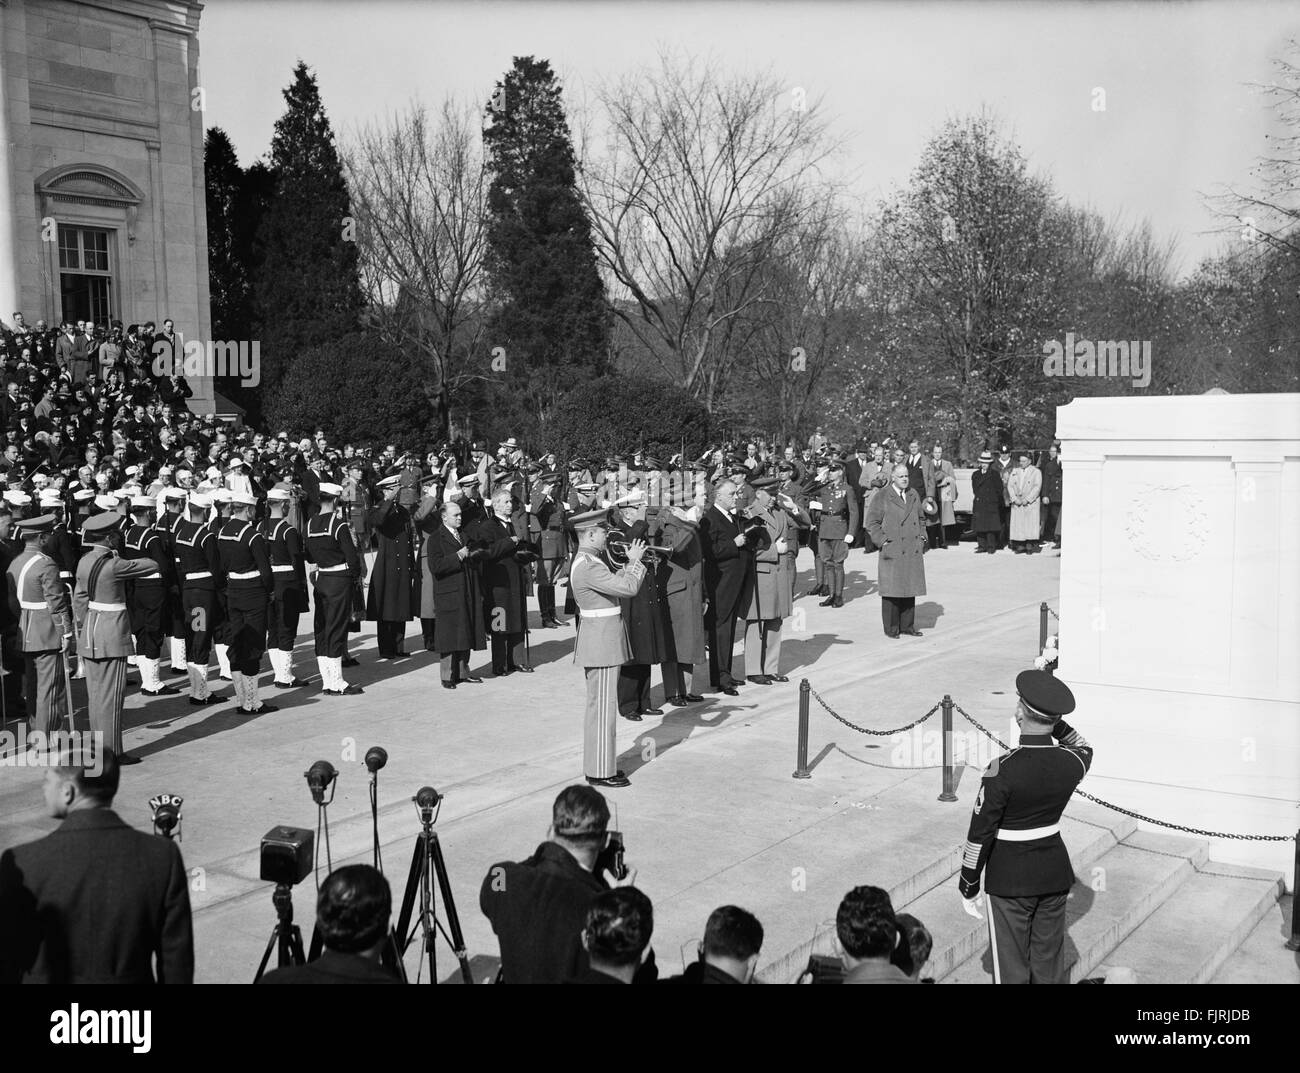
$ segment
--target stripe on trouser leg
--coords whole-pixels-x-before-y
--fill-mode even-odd
[[[990,949],[993,975],[995,984],[1001,984],[1001,975],[998,958],[998,953],[993,909],[991,899],[986,895],[985,899],[987,919],[989,932]]]

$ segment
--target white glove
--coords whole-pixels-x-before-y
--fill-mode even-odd
[[[845,539],[846,545],[852,545],[854,541],[854,534],[851,533],[846,535]]]
[[[978,920],[985,919],[981,911],[984,903],[984,895],[981,893],[970,899],[962,898],[962,902],[963,910],[969,915]]]
[[[785,554],[788,550],[788,543],[783,539],[778,539],[775,546],[778,553],[781,554]]]

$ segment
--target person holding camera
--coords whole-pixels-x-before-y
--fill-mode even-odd
[[[513,984],[559,983],[584,975],[590,961],[582,940],[588,912],[596,898],[611,887],[602,872],[613,872],[617,886],[631,886],[636,872],[623,869],[621,836],[608,830],[610,811],[603,795],[589,786],[575,785],[565,788],[555,800],[548,837],[526,861],[496,863],[489,869],[480,889],[480,907],[498,938],[501,960],[501,981]]]
[[[289,965],[267,973],[257,982],[261,984],[399,984],[403,983],[379,963],[390,932],[392,903],[390,886],[384,876],[371,865],[343,866],[332,872],[321,886],[317,900],[317,926],[325,950],[319,958],[304,965]]]
[[[649,946],[653,928],[653,912],[650,898],[634,887],[624,887],[606,891],[597,896],[587,913],[582,935],[582,945],[588,956],[589,966],[578,975],[565,980],[565,984],[599,985],[634,984],[651,951]]]
[[[699,951],[699,960],[687,967],[683,974],[664,981],[668,983],[729,985],[753,983],[764,935],[762,925],[752,914],[736,906],[727,905],[715,909],[709,916]]]
[[[192,983],[195,965],[187,872],[177,843],[134,830],[110,808],[119,786],[121,768],[115,751],[101,746],[65,751],[46,771],[43,789],[48,815],[63,822],[45,838],[9,849],[0,858],[0,983],[111,984]]]

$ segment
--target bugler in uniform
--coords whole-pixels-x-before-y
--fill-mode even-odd
[[[995,983],[1066,983],[1068,977],[1064,957],[1067,895],[1075,879],[1067,851],[1058,829],[1060,818],[1075,789],[1089,769],[1094,752],[1089,743],[1060,717],[1074,711],[1075,699],[1067,686],[1043,670],[1026,670],[1017,676],[1016,688],[1020,701],[1015,715],[1021,731],[1018,747],[993,761],[983,775],[969,829],[959,887],[970,914],[978,916],[981,879],[989,901],[988,925]]]
[[[33,729],[47,735],[57,730],[66,717],[68,698],[65,686],[65,655],[74,649],[74,630],[68,589],[60,579],[58,565],[41,547],[47,547],[55,522],[54,515],[44,515],[17,523],[17,528],[26,545],[7,568],[10,607],[19,616],[18,641],[24,654],[26,675],[25,691],[35,715]]]

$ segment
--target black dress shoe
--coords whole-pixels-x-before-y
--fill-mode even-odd
[[[341,666],[344,667],[354,667],[359,665],[359,660],[354,657],[346,657],[342,659]]]
[[[886,632],[885,636],[890,639],[899,639],[900,634],[896,633],[892,633]]]
[[[738,696],[739,694],[737,689],[732,686],[722,686],[724,687],[719,687],[717,691],[728,696]]]
[[[192,697],[188,698],[191,706],[207,706],[222,703],[230,699],[227,695],[221,694],[210,693],[207,697],[200,699]]]
[[[160,689],[156,690],[140,689],[143,695],[154,697],[180,694],[180,690],[176,687],[164,685]]]
[[[325,695],[334,696],[349,696],[360,695],[364,693],[363,688],[357,685],[348,684],[343,690],[329,689],[328,688],[321,690]]]
[[[127,753],[122,753],[117,758],[119,765],[126,766],[135,765],[141,763],[141,758]]]
[[[220,674],[219,677],[221,680],[228,681],[233,681],[232,675],[227,674]]]
[[[923,632],[913,629],[899,631],[903,635],[921,637]]]
[[[273,713],[279,710],[277,706],[264,703],[257,709],[249,709],[241,705],[237,710],[240,714],[249,715],[257,715]]]
[[[619,771],[613,776],[605,778],[598,777],[586,776],[586,781],[593,786],[608,787],[612,788],[625,787],[630,785],[630,779],[621,771]]]
[[[442,681],[442,687],[445,689],[456,689],[458,683],[450,681]]]
[[[480,684],[484,681],[481,677],[471,676],[457,678],[457,684],[467,683],[470,684]]]
[[[638,715],[663,715],[665,711],[661,708],[655,708],[650,708],[639,709]]]
[[[752,683],[766,686],[770,686],[772,682],[771,678],[766,675],[752,675],[748,677],[748,681]]]
[[[272,684],[274,688],[283,689],[300,688],[308,684],[306,681],[295,677],[288,684],[273,680]]]
[[[685,700],[690,703],[702,703],[707,699],[701,695],[692,693],[688,693],[683,696]]]
[[[788,676],[780,675],[769,675],[770,681],[777,683],[788,683],[789,679]]]
[[[516,669],[514,668],[507,668],[501,669],[493,668],[492,673],[493,677],[503,677],[514,673]]]
[[[642,721],[642,716],[639,712],[625,713],[620,713],[621,717],[631,721]]]
[[[520,665],[509,668],[509,670],[521,673],[534,673],[534,668],[529,665]]]
[[[844,606],[842,597],[836,595],[830,605],[835,608],[840,608]]]
[[[686,697],[683,695],[673,695],[665,698],[665,703],[673,705],[675,707],[680,707],[684,706],[688,703]]]

